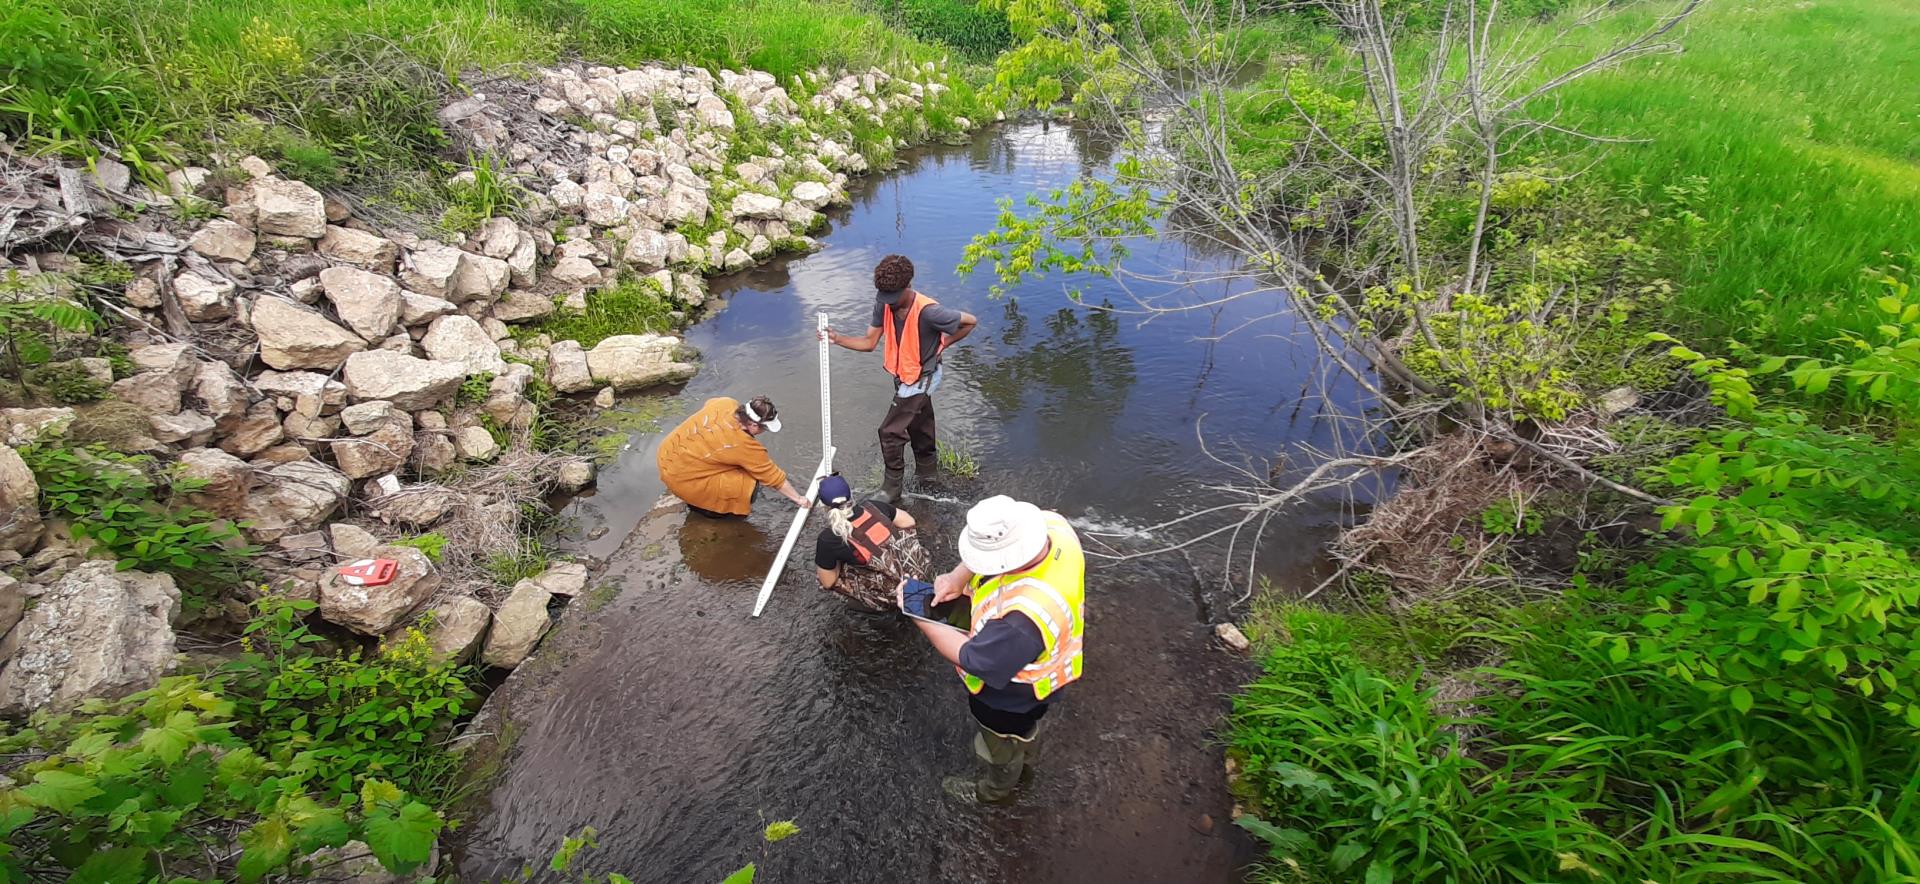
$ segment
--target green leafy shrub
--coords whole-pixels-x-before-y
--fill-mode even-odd
[[[407,628],[371,654],[355,649],[340,657],[314,656],[309,647],[320,642],[301,619],[316,607],[314,602],[268,598],[258,603],[260,614],[245,627],[245,655],[225,669],[241,725],[253,744],[273,747],[270,756],[291,766],[292,775],[321,794],[337,797],[351,795],[362,777],[377,776],[394,781],[416,795],[445,797],[458,760],[442,746],[454,723],[477,704],[465,670],[433,655],[430,638],[417,626]]]
[[[444,824],[438,814],[385,781],[367,779],[358,805],[321,802],[306,794],[298,770],[307,760],[298,754],[285,762],[261,755],[236,735],[235,704],[222,695],[223,684],[177,676],[116,703],[91,702],[71,716],[36,715],[31,727],[0,736],[10,782],[0,793],[0,870],[11,880],[34,880],[62,869],[72,881],[227,880],[257,881],[274,872],[294,872],[298,856],[358,839],[367,843],[384,867],[403,874],[425,863]]]
[[[437,563],[441,561],[447,541],[445,535],[434,532],[394,541],[392,545],[406,546],[418,549],[432,561]]]
[[[27,379],[29,387],[38,387],[57,402],[75,404],[97,401],[107,395],[108,385],[96,378],[81,365],[72,361],[47,365],[28,370]]]
[[[173,480],[149,455],[124,455],[99,446],[73,448],[54,442],[23,447],[19,452],[38,480],[42,510],[70,521],[75,538],[99,543],[119,560],[119,567],[169,573],[191,592],[205,595],[243,582],[250,569],[248,558],[254,552],[236,526],[195,507],[175,505],[170,498],[195,489],[186,481]]]
[[[481,405],[490,395],[493,376],[492,372],[480,372],[472,375],[462,382],[455,395],[454,404],[458,407],[469,407]]]

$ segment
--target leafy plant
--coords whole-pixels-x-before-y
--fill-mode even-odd
[[[942,472],[952,477],[969,480],[978,478],[980,470],[979,465],[971,449],[967,447],[959,447],[942,440],[937,443],[936,458]]]
[[[28,386],[40,388],[58,402],[69,404],[78,404],[96,401],[106,397],[109,387],[76,361],[49,364],[26,371]]]
[[[447,541],[446,536],[437,532],[431,532],[413,537],[393,541],[393,545],[413,547],[420,550],[429,560],[437,563],[441,560]]]
[[[481,372],[468,377],[457,390],[454,401],[455,407],[470,407],[482,404],[490,395],[493,376],[492,372]]]
[[[19,452],[39,483],[41,509],[70,520],[75,538],[96,542],[116,557],[120,568],[167,572],[186,587],[205,595],[244,581],[253,551],[236,526],[198,508],[176,504],[172,497],[196,490],[189,482],[174,480],[147,455],[124,455],[99,446],[73,448],[47,443],[27,446]]]
[[[78,882],[146,881],[154,877],[257,881],[272,873],[293,871],[297,856],[359,838],[368,844],[384,867],[402,874],[424,864],[444,823],[437,813],[386,782],[368,779],[359,806],[321,802],[307,795],[296,771],[305,760],[297,755],[285,763],[259,754],[236,735],[235,707],[219,682],[173,676],[149,690],[113,703],[91,702],[73,716],[36,715],[31,727],[0,737],[0,748],[12,761],[7,789],[0,790],[0,869],[12,880],[31,880],[58,868]]]
[[[317,605],[309,601],[270,597],[258,601],[259,615],[247,625],[242,643],[247,653],[226,668],[241,725],[253,743],[271,747],[272,758],[292,764],[292,775],[324,795],[351,796],[362,777],[378,776],[396,781],[412,793],[433,796],[444,795],[458,761],[441,746],[453,723],[476,704],[466,671],[434,656],[430,638],[417,626],[409,627],[370,655],[356,648],[339,657],[313,655],[309,647],[320,642],[301,619]]]
[[[490,155],[469,153],[467,160],[468,169],[447,188],[449,204],[441,216],[440,226],[449,232],[463,234],[492,218],[514,214],[521,205],[521,188],[512,179],[510,172]]]
[[[0,334],[4,339],[7,364],[21,384],[22,395],[26,394],[25,379],[26,367],[46,363],[52,356],[53,336],[61,332],[80,334],[89,333],[100,321],[98,315],[57,291],[62,279],[54,275],[25,276],[14,270],[0,272]]]

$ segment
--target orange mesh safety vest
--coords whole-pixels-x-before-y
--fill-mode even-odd
[[[870,503],[862,503],[851,520],[851,531],[847,539],[856,557],[863,563],[869,563],[877,556],[892,537],[894,532],[892,523]]]
[[[925,307],[938,301],[918,292],[911,292],[913,298],[907,310],[904,325],[904,337],[897,332],[893,305],[883,305],[883,328],[885,339],[884,366],[887,372],[904,384],[910,385],[919,382],[922,370],[919,317]]]

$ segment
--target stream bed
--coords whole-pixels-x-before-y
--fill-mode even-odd
[[[974,771],[963,686],[901,616],[864,614],[816,588],[810,561],[818,520],[806,528],[764,616],[751,618],[754,597],[794,511],[779,495],[763,494],[750,520],[718,524],[655,506],[663,491],[653,461],[658,432],[640,432],[601,475],[596,492],[569,504],[574,550],[607,561],[598,585],[572,604],[538,653],[500,688],[474,729],[490,736],[491,789],[469,807],[454,856],[460,880],[496,880],[545,863],[565,835],[593,826],[600,844],[580,865],[646,882],[713,882],[754,861],[761,882],[1231,882],[1258,853],[1232,823],[1219,731],[1232,691],[1252,673],[1250,661],[1221,649],[1211,631],[1244,593],[1246,537],[1227,585],[1223,546],[1119,563],[1089,556],[1086,672],[1047,716],[1037,778],[1012,808],[967,807],[942,793],[943,776]],[[1066,298],[1059,280],[1028,282],[993,300],[988,271],[962,280],[953,271],[970,237],[993,226],[997,200],[1063,184],[1109,160],[1075,128],[1035,123],[989,128],[966,145],[911,151],[898,169],[863,182],[814,255],[782,260],[716,282],[726,306],[686,332],[703,356],[702,373],[660,406],[668,428],[710,396],[772,396],[785,431],[761,438],[800,487],[821,455],[814,314],[825,310],[839,331],[863,332],[872,310],[871,266],[894,251],[916,262],[915,288],[980,317],[980,329],[950,353],[936,403],[941,437],[975,457],[979,477],[928,488],[907,502],[940,569],[954,563],[953,534],[972,499],[1006,492],[1074,519],[1090,549],[1125,549],[1176,538],[1118,536],[1220,501],[1200,486],[1234,480],[1237,466],[1259,471],[1277,455],[1334,442],[1334,414],[1359,407],[1352,387],[1331,382],[1311,343],[1267,295],[1153,319],[1131,313],[1136,298],[1214,299],[1231,291],[1086,278],[1084,307]],[[832,351],[836,466],[863,495],[880,484],[877,425],[890,399],[879,355]],[[1301,583],[1342,515],[1337,502],[1320,502],[1273,521],[1259,537],[1258,575]],[[1145,274],[1227,268],[1225,257],[1165,238],[1136,245],[1128,267]],[[761,841],[766,823],[792,819],[800,833],[775,845]]]

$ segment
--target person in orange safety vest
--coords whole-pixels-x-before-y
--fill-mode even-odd
[[[970,334],[978,324],[975,315],[939,305],[936,300],[911,288],[914,269],[910,260],[901,255],[887,255],[873,270],[876,297],[869,329],[860,337],[843,335],[828,329],[820,333],[823,340],[851,350],[869,353],[884,342],[883,365],[894,380],[894,399],[878,431],[885,470],[882,494],[891,504],[902,500],[905,470],[904,451],[909,445],[914,452],[916,477],[922,481],[938,473],[936,429],[932,395],[942,379],[942,352]]]

